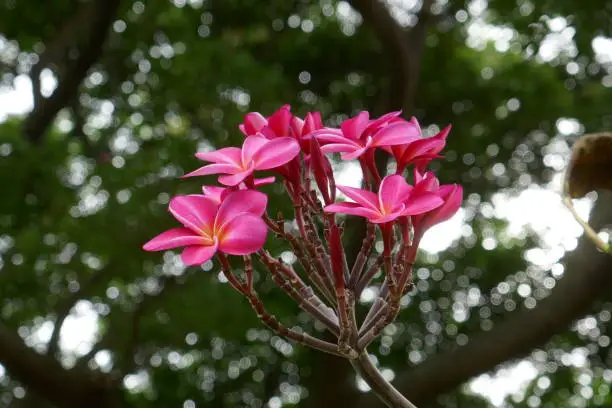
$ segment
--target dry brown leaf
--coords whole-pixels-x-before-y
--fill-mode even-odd
[[[573,147],[570,163],[565,176],[565,195],[574,198],[581,198],[591,191],[603,189],[612,190],[612,133],[604,132],[585,135],[578,139]]]

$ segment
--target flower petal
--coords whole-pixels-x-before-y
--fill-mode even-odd
[[[290,161],[298,155],[300,151],[299,143],[294,139],[287,137],[281,137],[271,140],[254,153],[252,158],[255,165],[255,170],[264,170],[276,168]]]
[[[402,204],[401,209],[402,210],[395,211],[389,214],[387,214],[378,218],[372,219],[370,221],[375,224],[381,224],[390,222],[395,220],[402,216],[404,208]]]
[[[378,198],[379,208],[384,210],[384,212],[389,212],[402,203],[409,197],[413,187],[407,183],[403,176],[395,174],[384,177],[379,188]]]
[[[353,152],[362,148],[359,144],[355,143],[348,144],[346,143],[341,144],[337,143],[332,143],[321,146],[321,152],[325,154],[332,153],[340,153]]]
[[[204,263],[212,258],[216,252],[218,248],[218,246],[216,238],[212,245],[206,246],[190,246],[184,249],[181,255],[181,258],[184,264],[189,266],[200,265]]]
[[[203,195],[176,196],[170,201],[169,210],[173,216],[185,226],[196,233],[203,233],[210,236],[218,208],[217,204],[211,199]]]
[[[144,244],[143,249],[146,251],[160,251],[184,246],[197,245],[201,245],[205,244],[207,240],[203,236],[195,234],[193,231],[187,228],[176,228],[165,231]]]
[[[329,133],[325,133],[313,132],[313,133],[319,142],[324,143],[350,144],[354,144],[357,145],[356,141],[351,139],[347,138],[340,134]]]
[[[463,190],[462,186],[455,184],[450,185],[444,185],[440,187],[438,194],[444,200],[444,204],[435,210],[435,223],[439,223],[450,219],[459,209],[461,205],[463,197]]]
[[[358,115],[352,118],[346,120],[341,124],[341,128],[343,135],[347,138],[354,140],[359,140],[365,130],[369,124],[369,112],[365,111],[361,111]]]
[[[258,178],[254,179],[254,186],[258,187],[263,185],[270,184],[275,182],[275,177],[273,176],[269,176],[271,177]]]
[[[420,133],[416,127],[409,122],[402,121],[383,127],[375,133],[372,139],[372,146],[386,146],[399,145],[420,139]]]
[[[241,168],[234,165],[226,164],[211,164],[202,167],[181,177],[185,178],[197,176],[202,176],[214,174],[234,174],[243,170]]]
[[[415,194],[423,192],[438,192],[440,186],[439,181],[433,172],[429,171],[422,175],[420,174],[419,170],[415,168],[413,171],[414,175],[415,183],[415,187],[414,192]]]
[[[338,203],[331,204],[325,207],[323,211],[330,213],[340,213],[358,216],[364,217],[370,220],[377,219],[382,215],[378,211],[362,206],[356,203],[342,202]]]
[[[218,205],[221,203],[223,195],[228,189],[229,188],[214,186],[202,186],[202,190],[205,196],[213,200]]]
[[[305,121],[298,117],[294,116],[293,116],[290,123],[290,127],[293,137],[300,139],[303,134],[304,125]]]
[[[241,154],[241,162],[243,167],[247,167],[253,159],[253,155],[261,148],[270,141],[264,137],[260,135],[255,136],[250,136],[246,138],[243,144]]]
[[[229,193],[221,204],[217,213],[215,221],[215,231],[222,229],[224,225],[231,221],[234,218],[244,213],[249,213],[261,217],[265,211],[267,203],[267,197],[265,194],[255,190],[240,190]]]
[[[444,200],[434,193],[429,192],[425,192],[408,198],[405,202],[405,208],[402,215],[416,215],[425,213],[434,209],[444,204]]]
[[[282,107],[267,118],[268,123],[268,127],[272,130],[276,137],[289,137],[289,128],[292,116],[290,109],[291,109],[290,105],[285,105]]]
[[[232,187],[238,185],[242,182],[249,176],[253,173],[253,168],[252,165],[249,169],[235,173],[236,174],[219,176],[218,180],[221,184]]]
[[[250,112],[245,115],[243,126],[243,132],[246,136],[250,136],[254,135],[259,132],[262,128],[268,124],[268,122],[265,117],[264,117],[258,112]]]
[[[246,255],[257,251],[263,247],[266,239],[268,228],[264,221],[259,217],[249,213],[245,213],[236,217],[226,224],[223,229],[219,234],[220,239],[219,248],[222,252],[232,255]]]
[[[344,160],[351,160],[357,158],[361,156],[367,151],[369,147],[361,147],[361,148],[353,150],[354,151],[341,155],[341,159]]]
[[[372,209],[378,212],[380,210],[378,204],[378,198],[376,194],[367,190],[345,186],[340,186],[340,185],[336,187],[344,194],[351,199],[365,207]]]
[[[302,129],[302,136],[306,135],[318,129],[323,128],[323,123],[321,117],[320,112],[311,112],[306,115],[304,121],[304,125]]]
[[[229,147],[214,151],[206,152],[200,152],[195,155],[198,159],[215,163],[224,164],[231,164],[237,166],[241,166],[241,149],[234,147]]]

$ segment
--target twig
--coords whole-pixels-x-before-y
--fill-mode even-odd
[[[610,249],[610,245],[602,240],[598,235],[595,230],[591,227],[589,223],[582,219],[574,207],[570,197],[564,195],[563,200],[564,205],[568,208],[575,219],[583,228],[587,237],[592,241],[594,245],[602,251],[606,253],[612,253]]]
[[[314,337],[305,332],[301,332],[288,328],[280,323],[275,317],[266,311],[261,301],[255,292],[245,294],[251,306],[255,311],[262,322],[269,328],[277,334],[309,347],[340,357],[352,359],[357,357],[357,353],[354,349],[345,350],[341,350],[338,345]]]
[[[384,378],[381,373],[372,362],[366,350],[363,350],[357,359],[350,361],[355,370],[371,388],[374,393],[390,408],[417,408]]]
[[[360,280],[362,274],[372,249],[375,238],[375,225],[372,223],[367,223],[366,235],[362,242],[362,245],[351,270],[348,287],[353,290]],[[356,295],[358,296],[359,291],[355,291]]]
[[[338,337],[339,331],[338,318],[333,310],[323,303],[314,293],[312,289],[304,283],[294,271],[271,256],[267,251],[262,250],[258,253],[261,260],[270,272],[273,279],[281,289],[291,297],[303,310],[322,323],[332,333]]]

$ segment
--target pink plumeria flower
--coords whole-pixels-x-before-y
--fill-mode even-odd
[[[244,142],[242,148],[232,147],[225,148],[210,152],[196,153],[197,158],[214,163],[202,167],[184,176],[184,177],[201,176],[215,174],[225,174],[219,177],[219,182],[227,186],[235,186],[250,178],[255,171],[274,169],[287,163],[297,156],[300,150],[298,143],[294,139],[287,137],[281,137],[269,140],[262,136],[248,136]]]
[[[325,211],[331,213],[342,213],[366,217],[371,223],[382,224],[391,222],[402,216],[421,214],[430,211],[443,204],[443,200],[434,193],[426,191],[419,191],[410,186],[402,176],[398,175],[385,176],[381,183],[377,194],[367,190],[344,186],[338,186],[338,189],[355,202],[334,203],[325,207]]]
[[[272,139],[280,137],[290,137],[290,126],[293,116],[290,111],[290,105],[284,105],[282,107],[267,118],[262,115],[258,112],[251,112],[245,115],[243,124],[239,125],[240,130],[247,136],[261,135],[268,139]]]
[[[393,155],[397,163],[397,174],[401,174],[409,164],[413,163],[418,169],[424,169],[432,159],[439,158],[439,154],[445,146],[447,137],[451,129],[450,125],[446,127],[436,135],[428,138],[424,138],[419,124],[416,118],[412,117],[410,120],[417,132],[415,137],[410,138],[406,143],[396,145],[384,148]]]
[[[304,119],[302,119],[296,116],[293,117],[291,123],[291,134],[300,144],[301,149],[306,156],[310,155],[310,149],[311,145],[310,140],[312,137],[312,133],[316,131],[324,128],[322,120],[319,112],[309,112]]]
[[[181,255],[182,261],[187,265],[196,265],[201,264],[211,259],[217,251],[232,255],[246,255],[257,251],[263,247],[267,233],[267,226],[261,217],[264,213],[267,202],[266,194],[251,190],[241,190],[228,193],[219,204],[212,199],[202,195],[191,195],[174,197],[170,202],[169,210],[176,219],[182,223],[184,227],[172,229],[162,233],[145,244],[142,248],[147,251],[160,251],[180,247],[185,247]]]
[[[355,117],[342,122],[340,130],[334,129],[324,129],[314,133],[321,143],[323,153],[342,152],[341,159],[348,160],[360,157],[375,148],[403,144],[418,137],[418,132],[412,123],[399,119],[400,112],[393,112],[373,121],[369,120],[369,115],[368,111],[362,111]]]
[[[240,190],[247,190],[248,188],[245,183],[240,183],[237,187],[203,186],[202,187],[203,194],[214,201],[218,204],[220,204],[224,197],[228,194],[233,191]],[[265,177],[267,178],[254,179],[253,186],[258,187],[262,185],[270,184],[275,181],[275,177]]]
[[[454,216],[460,208],[463,198],[463,189],[461,185],[455,184],[443,185],[439,187],[436,193],[443,201],[442,205],[425,214],[415,216],[412,220],[415,232],[415,239],[420,239],[427,230],[435,225],[448,220]]]

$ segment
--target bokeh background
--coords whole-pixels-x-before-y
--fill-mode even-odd
[[[421,407],[611,407],[612,262],[579,238],[581,230],[560,204],[559,191],[571,144],[580,134],[610,129],[612,117],[612,1],[528,0],[360,0],[346,1],[324,0],[148,0],[0,0],[0,407],[252,407],[361,408],[381,406],[343,360],[291,344],[265,330],[245,301],[219,279],[217,265],[184,268],[175,252],[144,254],[140,245],[174,223],[165,208],[171,195],[192,192],[215,179],[181,180],[177,177],[199,166],[193,152],[241,143],[238,125],[248,110],[268,115],[287,102],[299,114],[318,109],[330,126],[365,108],[377,114],[402,108],[406,117],[416,115],[429,135],[452,122],[445,158],[432,165],[444,183],[462,183],[467,194],[459,215],[428,233],[415,271],[416,289],[407,296],[399,318],[370,349],[384,373],[404,393]],[[268,306],[288,325],[298,324],[313,332],[321,329],[298,311],[263,274],[257,284]],[[612,204],[604,194],[591,194],[576,205],[599,228],[612,223]],[[354,167],[337,164],[338,184],[360,185]],[[278,189],[268,188],[272,205],[290,215],[288,201]],[[279,256],[285,249],[271,239],[270,247]],[[365,308],[374,297],[368,290],[361,300]]]

